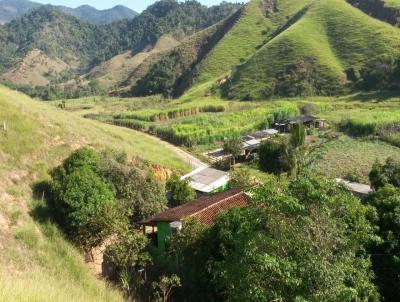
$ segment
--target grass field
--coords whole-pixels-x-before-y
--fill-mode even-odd
[[[400,160],[400,149],[378,140],[372,140],[354,139],[344,135],[341,135],[338,140],[329,143],[323,147],[320,153],[321,157],[318,161],[316,167],[317,171],[331,178],[345,177],[349,173],[357,173],[365,183],[369,183],[368,175],[375,161],[377,160],[382,163],[389,157],[392,157]]]
[[[384,0],[385,6],[397,8],[400,8],[400,1],[398,0]]]
[[[108,123],[152,133],[168,141],[178,145],[191,146],[201,144],[211,144],[217,141],[221,141],[226,137],[245,134],[254,130],[267,127],[276,120],[290,115],[294,115],[299,112],[297,104],[283,101],[278,101],[274,103],[253,103],[227,102],[219,100],[211,102],[210,105],[206,99],[200,102],[172,102],[166,105],[158,108],[141,109],[136,111],[120,112],[103,112],[99,114],[89,115],[89,117]]]
[[[0,301],[123,301],[121,294],[96,278],[85,265],[81,254],[64,239],[62,235],[52,223],[45,219],[46,215],[41,210],[40,201],[33,200],[31,185],[36,181],[48,178],[48,170],[58,164],[75,149],[87,145],[98,149],[110,147],[126,152],[130,156],[139,156],[150,162],[180,171],[187,171],[189,167],[170,149],[153,138],[135,131],[108,125],[85,119],[73,113],[69,113],[32,99],[24,95],[0,86],[0,261]],[[3,127],[3,120],[6,124],[6,131]]]

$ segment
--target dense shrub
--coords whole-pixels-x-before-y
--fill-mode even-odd
[[[84,148],[76,151],[57,168],[52,173],[52,189],[54,198],[53,203],[61,224],[71,239],[73,241],[87,251],[99,244],[108,236],[114,232],[114,228],[118,219],[120,219],[114,196],[109,186],[98,173],[97,166],[99,159],[98,155],[94,151]]]
[[[119,204],[124,210],[127,216],[133,223],[165,210],[167,202],[165,195],[165,189],[163,185],[155,179],[152,173],[142,167],[129,164],[125,161],[118,160],[113,156],[108,156],[103,158],[99,166],[99,170],[101,174],[111,185],[111,187]]]
[[[249,170],[245,168],[239,168],[241,169],[236,169],[231,172],[230,175],[229,187],[232,188],[247,190],[251,188],[255,185],[255,180],[251,175]]]
[[[175,174],[173,174],[168,180],[166,185],[166,189],[169,191],[171,198],[171,206],[175,207],[183,204],[193,200],[196,196],[196,192],[195,191],[190,185],[190,179],[187,179],[181,180],[179,176]]]
[[[81,148],[72,153],[62,164],[51,172],[52,179],[51,183],[52,197],[51,204],[54,209],[58,221],[71,240],[87,251],[101,243],[108,237],[115,234],[122,228],[128,228],[129,221],[134,222],[152,215],[165,209],[166,205],[165,190],[163,185],[156,180],[149,170],[145,163],[133,165],[128,162],[125,154],[108,151],[100,154],[89,148]]]
[[[365,65],[362,69],[360,73],[360,79],[358,83],[357,82],[358,87],[368,90],[388,89],[399,88],[400,72],[400,59],[388,56],[382,56],[372,60]]]
[[[369,178],[373,188],[377,190],[387,184],[390,184],[395,186],[400,187],[400,162],[395,160],[391,158],[388,158],[385,164],[381,164],[378,162],[375,163],[369,175]]]
[[[395,187],[390,184],[386,184],[381,187],[369,198],[368,203],[376,208],[376,216],[373,220],[376,224],[381,241],[373,245],[371,250],[373,265],[378,285],[384,301],[400,301],[400,293],[398,289],[400,285],[400,263],[399,259],[400,249],[400,242],[399,238],[400,230],[400,223],[399,219],[400,207],[400,187]]]
[[[288,141],[286,137],[275,137],[277,138],[270,139],[266,141],[260,146],[259,153],[259,166],[262,171],[271,173],[275,174],[279,174],[290,171],[290,163],[287,156],[288,152],[289,145]]]

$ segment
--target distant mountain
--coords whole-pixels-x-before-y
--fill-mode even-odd
[[[155,3],[134,19],[124,20],[107,25],[90,24],[63,12],[59,9],[52,6],[42,6],[0,27],[0,74],[2,79],[13,83],[34,86],[44,86],[51,82],[57,84],[63,81],[76,80],[77,76],[85,74],[93,68],[114,57],[126,53],[100,68],[107,71],[110,66],[136,66],[137,59],[136,54],[153,49],[156,54],[160,44],[156,44],[162,36],[171,35],[166,46],[172,47],[186,37],[210,26],[220,21],[235,12],[240,6],[236,4],[225,3],[209,8],[195,1],[180,2],[173,0],[164,0]],[[127,58],[128,62],[120,62]],[[164,52],[166,47],[160,47]]]
[[[97,10],[96,8],[86,5],[84,5],[77,8],[71,8],[63,6],[54,6],[63,12],[78,18],[83,21],[95,24],[108,24],[113,22],[136,17],[138,13],[124,6],[119,5],[107,10]],[[0,23],[2,24],[7,23],[29,12],[42,6],[42,4],[25,0],[0,0]]]
[[[3,24],[9,22],[14,19],[27,13],[32,10],[37,8],[41,6],[41,4],[25,0],[0,0],[0,24]]]
[[[110,9],[102,10],[98,10],[95,8],[88,5],[84,5],[77,8],[73,9],[63,6],[56,7],[65,13],[73,16],[90,23],[97,24],[109,24],[118,21],[126,19],[132,19],[138,15],[138,13],[124,6],[120,5],[114,7]]]

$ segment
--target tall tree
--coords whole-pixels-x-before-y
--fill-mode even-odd
[[[231,155],[231,164],[234,168],[236,159],[241,153],[242,151],[242,144],[241,140],[239,136],[234,136],[230,138],[229,138],[224,141],[223,149],[225,153]]]

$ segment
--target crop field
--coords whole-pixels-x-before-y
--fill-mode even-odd
[[[114,112],[109,110],[101,111],[100,109],[97,114],[89,110],[85,116],[91,118],[107,123],[143,131],[156,135],[172,143],[189,147],[195,145],[206,145],[234,135],[242,135],[257,129],[267,128],[276,120],[299,113],[298,105],[292,102],[280,101],[269,103],[252,103],[217,101],[211,104],[206,100],[203,102],[172,102],[166,105],[157,108],[121,111]]]

